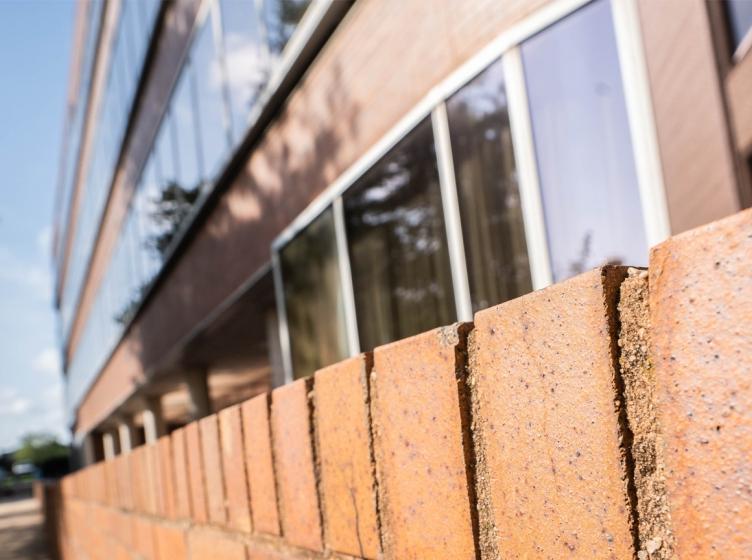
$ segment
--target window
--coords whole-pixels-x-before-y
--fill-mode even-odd
[[[320,368],[347,357],[347,343],[342,294],[339,272],[333,213],[330,207],[280,251],[280,263],[284,289],[284,296],[293,371],[296,378],[310,375]]]
[[[531,280],[510,127],[502,66],[500,59],[456,93],[446,103],[469,285],[473,312],[524,294],[532,290]]]
[[[224,41],[224,51],[227,70],[227,79],[232,108],[233,139],[237,143],[246,131],[249,114],[268,78],[269,70],[269,52],[263,40],[263,27],[255,0],[222,0],[221,4]]]
[[[521,48],[527,86],[533,132],[554,282],[559,281],[604,263],[647,264],[647,248],[630,136],[609,2],[597,0],[525,42]]]
[[[725,0],[725,6],[729,27],[731,40],[734,51],[737,51],[743,43],[749,46],[752,40],[747,38],[752,28],[752,1],[748,0]]]
[[[205,182],[213,180],[230,148],[226,101],[223,64],[216,48],[217,38],[212,34],[212,20],[207,20],[199,31],[190,56],[196,72],[198,129],[202,147],[202,162]]]
[[[362,177],[343,197],[346,226],[361,347],[365,350],[454,321],[456,317],[447,249],[437,165],[430,121],[425,120]]]
[[[263,0],[264,10],[264,17],[266,28],[268,45],[271,52],[277,55],[283,51],[286,45],[311,2],[311,0]]]

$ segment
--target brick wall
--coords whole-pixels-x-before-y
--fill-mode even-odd
[[[62,558],[214,559],[339,558],[459,559],[484,558],[752,558],[752,308],[752,211],[674,237],[652,250],[649,271],[608,266],[478,313],[473,324],[456,324],[392,343],[210,416],[114,460],[94,465],[61,480],[52,517]]]

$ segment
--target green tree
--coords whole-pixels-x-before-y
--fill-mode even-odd
[[[30,463],[40,468],[46,463],[52,460],[66,458],[69,453],[68,447],[60,443],[54,435],[46,433],[31,433],[22,438],[20,447],[14,454],[14,461],[17,463]]]

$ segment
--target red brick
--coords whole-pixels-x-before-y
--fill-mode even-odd
[[[207,504],[209,521],[216,524],[225,524],[227,519],[225,504],[225,497],[218,421],[215,413],[199,420],[199,425],[201,441]]]
[[[174,431],[170,436],[172,447],[174,475],[175,509],[175,514],[178,519],[185,519],[191,517],[190,488],[186,447],[186,439],[184,427]]]
[[[320,468],[322,505],[326,545],[333,550],[359,557],[376,558],[380,550],[376,503],[376,491],[371,451],[368,376],[370,372],[370,355],[362,355],[318,371],[315,375],[314,393],[315,429]]]
[[[159,487],[158,503],[160,514],[170,519],[174,519],[176,515],[175,510],[175,471],[173,467],[172,448],[171,440],[170,436],[164,436],[157,441],[157,471]]]
[[[243,443],[243,436],[240,405],[236,405],[224,409],[218,413],[220,429],[222,461],[224,470],[225,491],[227,498],[227,527],[246,532],[251,532],[251,520]]]
[[[189,492],[191,505],[192,519],[199,523],[204,523],[208,522],[208,515],[204,474],[203,455],[199,430],[199,426],[197,422],[193,422],[185,426],[185,442],[188,471]]]
[[[265,393],[246,401],[241,405],[247,478],[251,501],[251,512],[255,531],[276,535],[280,535],[280,528],[272,450],[270,435],[269,410],[269,394]]]
[[[651,253],[649,282],[650,288],[651,352],[656,375],[659,418],[664,436],[666,479],[677,558],[752,558],[752,375],[752,211],[748,210],[721,221],[673,238],[656,247]]]
[[[214,529],[206,528],[193,528],[188,535],[188,546],[191,560],[246,560],[246,548],[244,544],[232,536]]]
[[[619,285],[626,272],[623,268],[609,267],[592,271],[562,283],[476,314],[471,347],[471,384],[473,395],[482,552],[491,557],[533,557],[630,558],[634,556],[626,467],[622,447],[615,365],[616,303]]]
[[[272,391],[271,425],[274,456],[278,485],[280,514],[283,534],[286,541],[294,545],[314,550],[323,550],[322,533],[316,484],[313,446],[311,439],[311,422],[308,395],[311,388],[311,379],[302,379]]]
[[[464,424],[457,375],[464,376],[463,351],[467,326],[458,324],[431,331],[375,349],[373,370],[371,376],[371,406],[384,552],[387,558],[413,559],[424,558],[468,559],[476,556],[466,460],[467,428]]]
[[[159,524],[155,526],[155,535],[157,558],[159,560],[179,560],[187,558],[186,535],[184,529]]]

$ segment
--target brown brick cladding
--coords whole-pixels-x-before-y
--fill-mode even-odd
[[[387,345],[179,429],[155,444],[74,473],[44,494],[49,527],[63,559],[134,558],[165,560],[308,558],[466,559],[479,558],[752,558],[752,342],[752,210],[668,240],[652,250],[649,273],[604,267],[476,314],[474,324],[456,324]],[[653,509],[667,502],[669,512]]]

